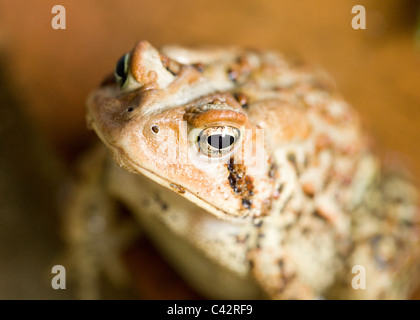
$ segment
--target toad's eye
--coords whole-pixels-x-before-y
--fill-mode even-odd
[[[210,157],[219,157],[227,154],[232,150],[239,140],[240,136],[240,130],[236,128],[228,126],[218,126],[216,127],[210,127],[205,129],[201,131],[197,138],[197,142],[199,147],[202,152]]]
[[[116,80],[120,87],[122,87],[125,83],[127,79],[128,75],[130,53],[127,53],[121,57],[118,61],[115,68],[114,75]]]

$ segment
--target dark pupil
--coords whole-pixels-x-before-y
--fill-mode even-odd
[[[127,75],[125,71],[125,63],[126,55],[124,55],[118,60],[115,71],[117,76],[121,77],[121,83],[124,83],[127,77]]]
[[[218,150],[224,149],[230,146],[234,143],[234,137],[230,135],[215,134],[210,136],[207,139],[208,144],[212,146],[213,148],[220,149]]]

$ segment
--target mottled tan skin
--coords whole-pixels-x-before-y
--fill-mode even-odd
[[[124,270],[116,257],[123,241],[132,238],[137,229],[134,223],[114,223],[117,202],[132,212],[141,230],[151,238],[164,255],[193,287],[210,298],[264,298],[287,299],[344,298],[407,298],[417,283],[419,271],[419,213],[416,190],[406,179],[392,170],[385,169],[373,153],[368,139],[355,112],[340,96],[327,76],[298,62],[289,61],[276,52],[249,50],[234,47],[191,49],[171,45],[158,50],[145,41],[140,41],[130,53],[127,80],[120,84],[108,79],[90,95],[87,104],[87,120],[104,144],[86,157],[81,178],[66,216],[66,223],[70,249],[83,279],[82,297],[94,297],[97,292],[95,280],[102,269],[121,282]],[[207,128],[223,128],[227,126],[238,129],[241,135],[227,154],[211,158],[197,146],[197,134]],[[357,264],[366,269],[366,290],[352,289],[352,268]]]

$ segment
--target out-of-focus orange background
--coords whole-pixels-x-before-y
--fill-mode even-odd
[[[0,215],[7,217],[0,221],[0,233],[5,230],[0,240],[16,244],[16,249],[0,247],[0,298],[33,297],[42,291],[41,297],[58,298],[72,297],[64,294],[59,296],[48,288],[28,288],[28,284],[48,266],[47,262],[35,264],[39,270],[27,273],[25,267],[16,268],[15,264],[31,264],[24,259],[50,261],[42,257],[49,257],[60,251],[60,246],[50,247],[51,241],[60,237],[55,207],[49,205],[60,188],[60,183],[69,174],[76,158],[96,137],[86,129],[84,118],[86,96],[114,67],[116,60],[140,39],[146,39],[156,46],[171,43],[186,45],[215,44],[232,44],[261,48],[270,48],[299,56],[313,64],[321,66],[334,78],[344,97],[358,110],[381,150],[393,150],[411,169],[417,182],[420,177],[420,149],[417,141],[420,135],[420,49],[414,38],[419,5],[417,0],[304,0],[296,1],[240,0],[209,1],[135,0],[110,1],[98,0],[76,1],[64,0],[60,1],[0,0],[0,69],[2,76],[0,87],[3,97],[0,104],[4,117],[0,121],[0,137],[3,163],[3,184],[7,195],[0,196]],[[350,11],[354,5],[364,5],[367,13],[367,30],[354,30],[351,26],[353,15]],[[52,7],[58,3],[66,8],[66,30],[55,30],[51,27]],[[177,297],[194,297],[194,293],[167,295],[163,293],[168,288],[152,290],[153,284],[145,285],[152,292],[139,294],[146,298]],[[40,254],[16,240],[17,235],[9,230],[26,230],[21,238],[39,242]],[[15,270],[29,274],[24,285],[19,277],[13,278]],[[28,226],[29,221],[45,222],[45,226],[35,230]],[[48,272],[39,277],[49,278]],[[152,265],[158,258],[149,260]],[[33,251],[30,256],[24,250]],[[39,202],[30,206],[31,201]]]

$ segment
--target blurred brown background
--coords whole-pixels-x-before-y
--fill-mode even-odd
[[[419,4],[417,0],[299,0],[270,1],[266,0],[183,1],[161,0],[149,1],[133,0],[111,1],[97,0],[75,1],[64,0],[60,1],[0,0],[0,274],[0,298],[73,298],[71,288],[65,292],[54,291],[49,286],[51,267],[62,247],[58,217],[60,193],[65,193],[65,178],[71,174],[75,159],[96,137],[86,130],[84,119],[84,98],[114,67],[116,60],[140,39],[146,39],[156,46],[171,43],[187,45],[208,44],[233,44],[255,47],[271,48],[297,55],[316,65],[320,65],[332,75],[345,98],[360,111],[366,125],[377,141],[380,149],[396,151],[412,171],[417,182],[420,177],[420,149],[417,141],[420,136],[420,50],[415,41],[415,34]],[[179,281],[146,243],[142,243],[127,256],[131,267],[135,271],[138,290],[134,297],[147,298],[185,298],[198,297]],[[351,28],[352,7],[359,4],[364,5],[367,13],[367,30],[355,30]],[[66,8],[67,30],[55,30],[51,27],[52,7],[58,3]],[[153,281],[152,270],[161,275],[165,274],[165,281]]]

